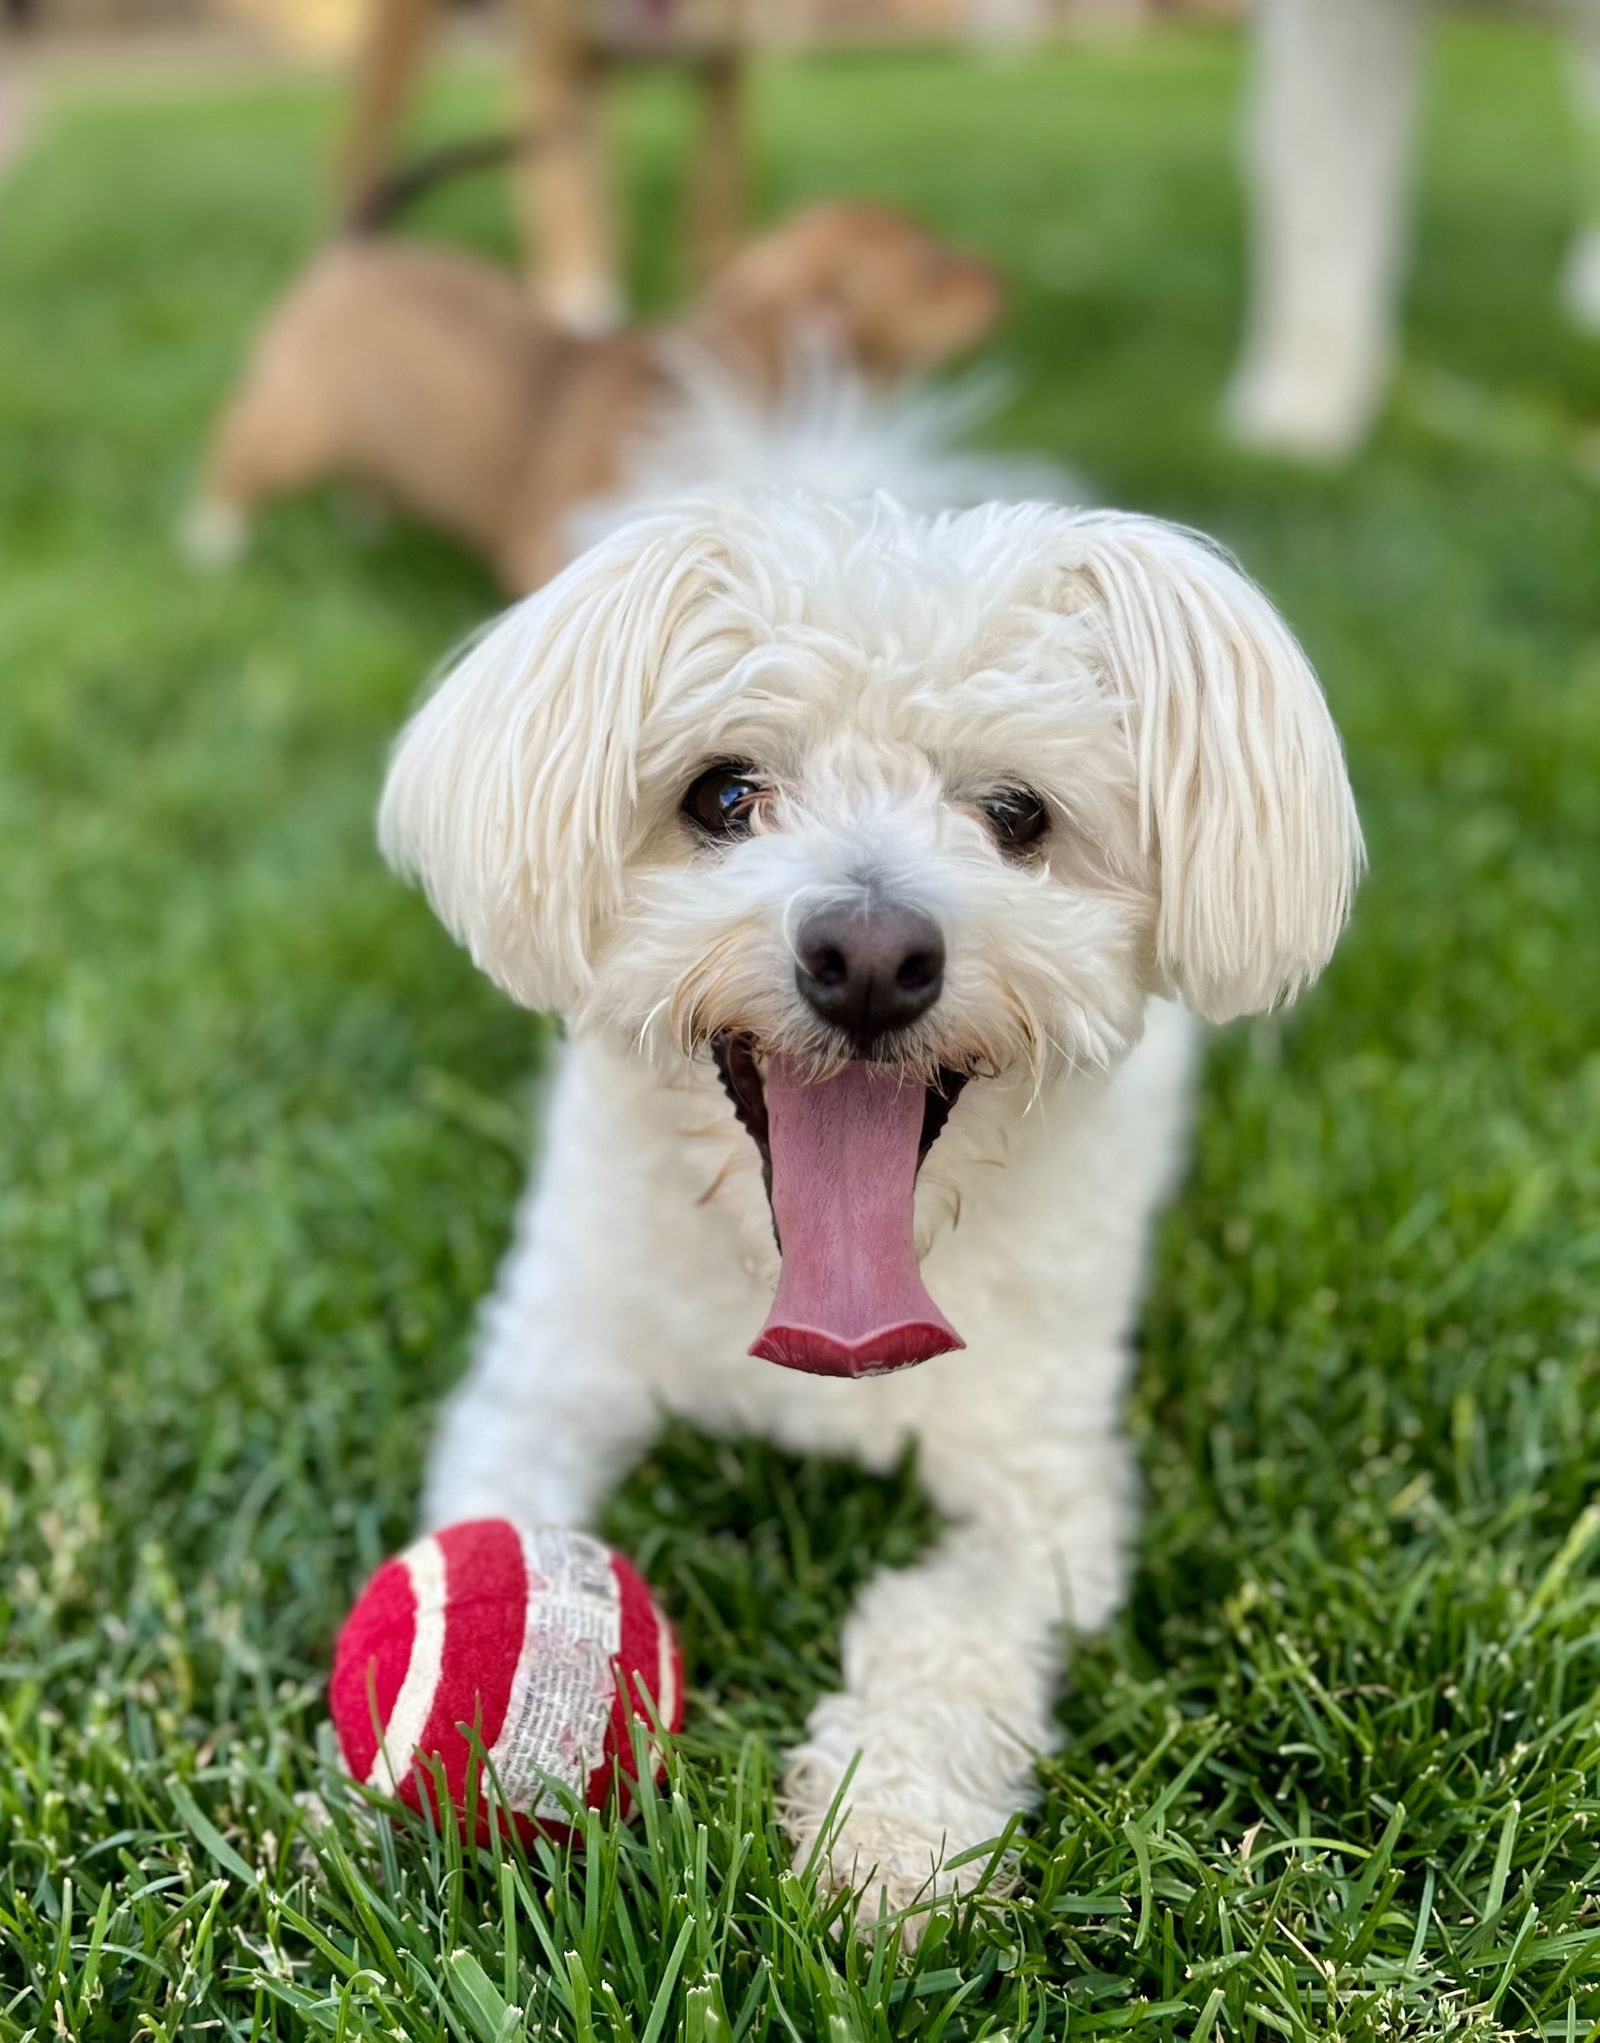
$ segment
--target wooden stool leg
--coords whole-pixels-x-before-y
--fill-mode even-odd
[[[742,49],[731,38],[727,46],[708,55],[701,68],[702,97],[701,134],[691,177],[689,220],[692,274],[703,285],[735,255],[743,239],[748,207],[746,108],[746,65]]]
[[[533,140],[517,176],[520,210],[536,299],[551,315],[575,331],[594,333],[616,326],[624,311],[605,145],[605,66],[584,33],[583,0],[520,0],[523,46],[521,72],[522,115]]]
[[[346,214],[358,210],[393,165],[394,143],[399,124],[414,88],[435,24],[435,0],[372,0],[367,34],[357,57],[353,111],[339,154],[337,179],[340,202]]]

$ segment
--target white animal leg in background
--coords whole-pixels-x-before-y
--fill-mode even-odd
[[[1228,401],[1233,434],[1247,444],[1310,458],[1341,458],[1361,440],[1381,402],[1393,352],[1417,80],[1427,25],[1427,0],[1262,0],[1249,152],[1252,266],[1246,340]]]
[[[1106,1623],[1122,1599],[1132,1492],[1127,1446],[1111,1424],[1064,1447],[1058,1442],[1014,1467],[1018,1447],[996,1456],[991,1442],[970,1441],[963,1468],[950,1453],[923,1457],[923,1473],[937,1504],[960,1517],[925,1561],[871,1578],[847,1623],[843,1638],[844,1688],[818,1703],[785,1775],[785,1819],[801,1859],[814,1847],[842,1785],[850,1777],[824,1874],[831,1885],[862,1889],[866,1918],[902,1909],[932,1890],[933,1876],[951,1858],[996,1836],[1033,1800],[1034,1759],[1059,1741],[1053,1708],[1062,1662],[1062,1631],[1091,1632]],[[937,1887],[945,1891],[978,1877],[983,1860],[940,1874]],[[1110,1357],[1085,1365],[1088,1380],[1117,1381],[1122,1364]]]
[[[1563,277],[1563,294],[1570,317],[1582,330],[1600,335],[1600,0],[1566,0],[1563,9],[1569,40],[1569,67],[1583,133],[1585,217],[1568,254]]]
[[[1050,10],[1044,0],[967,0],[964,25],[967,38],[974,49],[993,56],[1014,56],[1027,51],[1038,43],[1050,21]]]

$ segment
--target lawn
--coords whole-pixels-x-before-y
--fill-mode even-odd
[[[773,1825],[775,1759],[833,1670],[840,1617],[863,1570],[928,1536],[912,1468],[890,1483],[678,1433],[618,1497],[610,1522],[680,1624],[692,1688],[669,1791],[624,1832],[596,1820],[573,1855],[483,1854],[360,1814],[341,1800],[321,1703],[331,1636],[362,1574],[405,1536],[431,1411],[456,1372],[524,1170],[541,1028],[490,993],[374,857],[370,823],[386,740],[433,662],[491,603],[481,574],[415,530],[357,530],[332,499],[284,509],[236,578],[191,580],[168,545],[203,430],[257,312],[317,233],[333,88],[280,82],[73,101],[0,190],[0,1503],[0,2036],[501,2039],[856,2039],[1600,2036],[1600,2023],[1600,605],[1600,348],[1562,330],[1552,290],[1574,172],[1553,51],[1530,31],[1453,31],[1436,77],[1405,369],[1375,450],[1339,479],[1309,479],[1225,453],[1212,428],[1241,282],[1232,136],[1240,53],[1227,37],[1177,37],[980,72],[937,59],[859,60],[767,79],[759,118],[767,205],[842,186],[907,201],[993,251],[1017,281],[1004,438],[1065,456],[1112,498],[1217,528],[1277,595],[1318,658],[1347,738],[1373,859],[1352,932],[1323,986],[1293,1015],[1220,1035],[1209,1062],[1193,1172],[1163,1233],[1133,1414],[1149,1495],[1132,1606],[1108,1636],[1078,1649],[1013,1886],[932,1925],[913,1961],[833,1930]],[[637,85],[625,125],[646,299],[670,289],[670,197],[683,111],[660,83]],[[494,181],[435,201],[428,228],[495,249],[507,233]],[[428,110],[439,128],[488,122],[490,80],[459,72]]]

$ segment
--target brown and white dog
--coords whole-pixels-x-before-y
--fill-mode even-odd
[[[186,537],[192,558],[214,564],[238,557],[258,505],[331,478],[362,483],[480,552],[512,595],[537,588],[581,549],[575,537],[583,507],[630,492],[629,466],[674,419],[707,371],[757,405],[779,405],[797,355],[816,342],[852,374],[881,389],[942,365],[984,340],[1002,313],[1003,289],[990,263],[942,242],[917,221],[879,204],[829,203],[806,208],[740,253],[687,316],[673,324],[584,339],[532,308],[515,278],[463,253],[369,236],[348,236],[320,254],[269,318],[241,387],[220,421]]]

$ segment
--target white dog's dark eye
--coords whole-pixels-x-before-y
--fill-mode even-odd
[[[1043,798],[1032,789],[1022,786],[1004,788],[978,804],[1000,848],[1010,854],[1026,852],[1036,845],[1048,831],[1050,823],[1049,809]]]
[[[717,837],[737,837],[749,834],[753,808],[766,789],[748,768],[723,762],[701,773],[687,790],[682,803],[683,814],[702,831]]]

